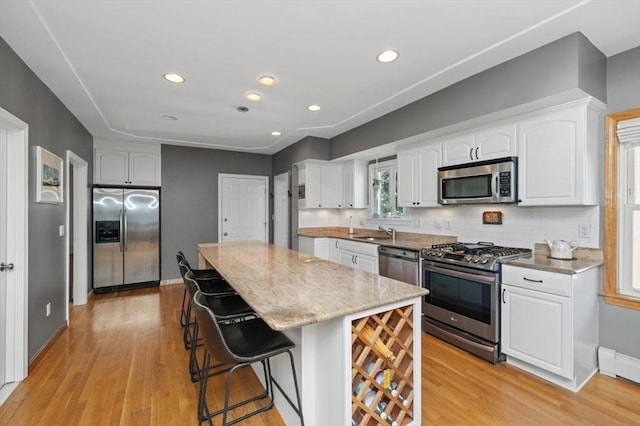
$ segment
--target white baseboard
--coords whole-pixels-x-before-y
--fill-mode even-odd
[[[160,283],[161,286],[167,285],[182,284],[184,284],[183,283],[182,279],[173,279],[171,280],[161,280]]]
[[[616,352],[615,350],[603,347],[599,347],[598,351],[599,369],[601,373],[613,377],[619,376],[637,383],[640,383],[640,359],[639,359]]]

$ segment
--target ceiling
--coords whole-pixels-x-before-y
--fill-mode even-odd
[[[580,31],[608,57],[640,45],[640,0],[426,0],[422,1],[308,0],[193,0],[66,0],[0,0],[0,35],[95,137],[163,143],[272,154],[307,136],[331,138],[479,72],[576,31]],[[383,49],[395,49],[401,54],[396,62],[381,64],[375,58]],[[256,79],[263,74],[275,75],[277,82],[274,87],[262,87]],[[180,73],[187,80],[182,84],[169,83],[161,77],[168,72]],[[243,94],[255,90],[264,96],[257,102],[248,101]],[[306,109],[313,103],[323,108],[315,113]],[[174,122],[162,118],[163,114],[178,118]],[[246,106],[250,111],[238,112],[238,106]]]

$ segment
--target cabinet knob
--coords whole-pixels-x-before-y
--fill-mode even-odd
[[[223,235],[225,236],[228,236],[228,233],[226,232],[225,231]]]
[[[418,205],[420,205],[420,202],[415,203]]]
[[[318,204],[318,207],[321,207],[321,204]]]

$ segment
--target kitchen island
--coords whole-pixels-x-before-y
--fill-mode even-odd
[[[384,423],[393,418],[401,425],[420,424],[421,388],[420,319],[422,288],[384,277],[346,267],[302,253],[259,242],[199,244],[200,267],[215,267],[271,328],[285,332],[296,344],[294,355],[299,376],[305,424],[311,425],[348,424],[352,417],[362,424]],[[295,395],[287,361],[284,357],[273,361],[273,373],[289,395]],[[299,424],[299,419],[283,398],[275,398],[275,403],[286,424]],[[375,372],[389,370],[394,393],[388,391],[377,381]]]

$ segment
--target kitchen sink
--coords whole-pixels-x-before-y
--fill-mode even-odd
[[[369,241],[383,241],[390,240],[393,238],[386,236],[354,236],[353,239],[357,239]]]

